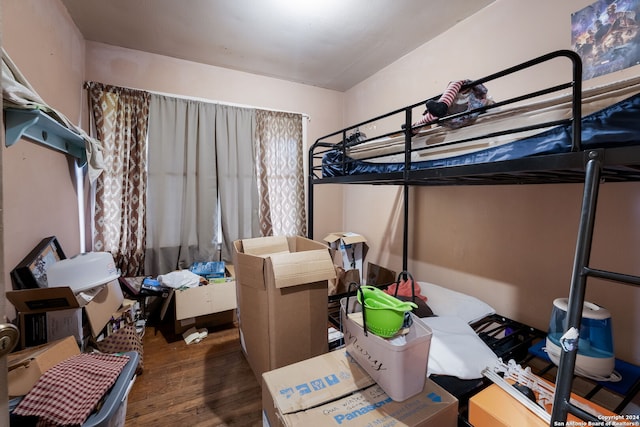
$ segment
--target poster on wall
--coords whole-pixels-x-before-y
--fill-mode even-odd
[[[640,0],[599,0],[571,15],[571,41],[573,50],[579,54],[583,62],[583,80],[589,79],[640,64],[640,34],[639,30],[640,18]]]

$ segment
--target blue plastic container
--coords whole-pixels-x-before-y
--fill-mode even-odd
[[[612,322],[610,312],[602,307],[590,302],[584,302],[578,340],[578,350],[576,358],[575,373],[579,375],[599,380],[605,380],[610,377],[614,370],[615,360],[612,332]],[[560,354],[562,347],[562,337],[565,333],[567,328],[567,318],[568,298],[559,298],[553,301],[553,308],[546,343],[546,350],[549,357],[555,364],[559,364]]]

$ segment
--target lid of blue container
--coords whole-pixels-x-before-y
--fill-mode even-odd
[[[583,305],[582,318],[591,319],[602,320],[606,319],[611,318],[610,312],[606,309],[596,304],[590,302],[584,301]],[[555,307],[567,313],[568,307],[568,298],[559,298],[555,299],[553,303]]]

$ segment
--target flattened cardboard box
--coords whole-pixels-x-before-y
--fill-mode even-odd
[[[81,352],[74,337],[70,336],[63,339],[39,346],[8,354],[8,394],[12,397],[26,395],[33,387],[44,372],[58,363]]]
[[[259,380],[264,372],[328,352],[327,322],[328,316],[327,302],[328,280],[335,278],[335,270],[326,245],[301,237],[272,236],[234,241],[234,262],[238,299],[239,324],[243,351],[254,373]]]
[[[268,372],[263,374],[263,414],[271,427],[294,426],[382,426],[387,425],[421,427],[456,427],[458,420],[458,400],[425,376],[425,386],[422,392],[415,396],[401,402],[394,402],[343,349],[341,349]]]

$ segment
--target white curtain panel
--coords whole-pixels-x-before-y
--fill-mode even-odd
[[[260,208],[260,222],[262,235],[295,235],[306,236],[306,220],[303,161],[303,119],[301,114],[262,110],[256,110],[257,127],[256,138],[258,182],[258,189],[261,203]]]

